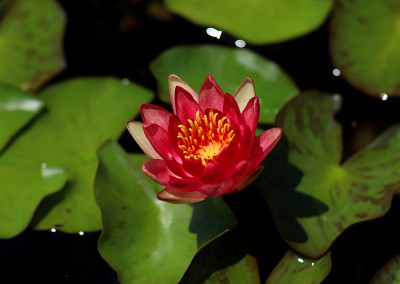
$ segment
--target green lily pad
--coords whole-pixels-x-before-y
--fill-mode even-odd
[[[321,283],[327,276],[330,272],[332,265],[330,254],[330,252],[325,255],[319,259],[311,259],[296,255],[295,253],[290,250],[285,253],[285,254],[278,264],[271,273],[268,278],[266,284],[279,284],[277,283],[287,284],[294,283],[292,284],[305,283]]]
[[[37,229],[57,228],[66,232],[92,231],[101,229],[101,222],[100,213],[93,196],[93,183],[98,162],[96,151],[107,139],[117,139],[124,130],[126,121],[135,117],[138,113],[140,104],[149,102],[153,97],[150,91],[139,86],[131,84],[125,86],[120,80],[112,78],[80,78],[59,83],[45,89],[39,94],[39,98],[44,102],[48,108],[47,112],[40,116],[30,128],[14,142],[0,158],[0,162],[5,162],[11,164],[19,161],[24,156],[23,163],[29,166],[43,163],[67,166],[70,170],[71,174],[69,182],[60,192],[45,199],[37,211],[32,225]]]
[[[62,45],[66,17],[60,5],[54,0],[14,0],[9,5],[1,20],[0,31],[0,82],[5,84],[14,86],[25,91],[33,92],[61,71],[65,66]]]
[[[272,123],[279,110],[287,101],[298,93],[298,89],[292,81],[278,65],[249,50],[230,48],[214,45],[205,45],[201,46],[182,46],[173,48],[163,53],[151,63],[150,68],[158,82],[158,90],[161,101],[169,101],[169,89],[167,77],[171,74],[175,74],[180,77],[185,81],[198,93],[207,75],[212,75],[223,91],[233,95],[243,80],[249,76],[253,79],[257,96],[260,98],[260,123]]]
[[[371,284],[399,284],[400,282],[400,255],[398,255],[394,257],[379,270],[374,276],[370,283]]]
[[[135,159],[137,164],[142,164],[144,155],[136,155],[132,158],[128,157],[116,142],[109,141],[98,151],[99,165],[95,181],[95,192],[96,200],[102,213],[103,231],[99,241],[99,250],[102,256],[118,274],[119,281],[123,284],[132,283],[178,283],[197,251],[209,242],[229,229],[236,225],[236,220],[228,207],[221,198],[209,198],[199,203],[178,205],[164,202],[157,199],[156,194],[162,187],[148,179],[136,165],[132,163],[131,159]]]
[[[4,86],[0,84],[0,150],[4,147],[15,134],[19,130],[43,108],[43,104],[40,100],[12,87]]]
[[[216,27],[224,31],[254,44],[260,44],[275,43],[301,36],[315,29],[321,25],[329,14],[333,5],[333,1],[329,0],[294,0],[290,1],[268,0],[260,1],[254,0],[245,2],[238,0],[222,0],[218,1],[206,0],[199,1],[169,0],[165,0],[166,7],[173,12],[187,18],[198,25]]]
[[[313,91],[309,91],[298,96],[288,103],[277,116],[276,125],[283,129],[284,137],[263,163],[266,169],[258,179],[258,187],[270,205],[278,229],[290,246],[301,254],[314,258],[321,256],[328,250],[331,244],[346,228],[355,223],[380,217],[389,210],[394,192],[400,188],[400,124],[389,129],[363,150],[354,155],[346,161],[342,162],[342,144],[341,127],[333,121],[332,114],[340,106],[340,97],[326,95]]]
[[[260,280],[257,262],[256,258],[250,255],[246,255],[246,256],[242,258],[240,262],[235,263],[228,267],[217,271],[210,276],[203,284],[218,284],[222,283],[227,284],[241,284],[246,283],[257,284],[261,284]]]
[[[350,84],[366,93],[374,96],[378,96],[382,93],[386,93],[389,95],[400,95],[400,78],[398,75],[400,71],[400,2],[395,0],[384,0],[380,1],[368,0],[357,0],[353,1],[339,0],[333,14],[331,21],[331,55],[336,66],[341,70],[341,74],[347,79]]]
[[[67,180],[68,172],[66,168],[58,167],[42,166],[39,164],[35,167],[24,167],[0,163],[0,179],[1,183],[0,190],[0,239],[9,238],[16,236],[24,230],[29,224],[36,208],[44,197],[61,189]]]

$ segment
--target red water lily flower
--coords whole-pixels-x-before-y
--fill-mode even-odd
[[[208,197],[237,192],[254,180],[263,167],[258,165],[280,140],[283,131],[279,128],[270,128],[255,139],[255,133],[259,117],[259,99],[255,95],[254,85],[250,78],[245,79],[238,88],[233,96],[228,93],[224,94],[211,76],[206,77],[198,95],[186,82],[172,74],[169,78],[169,88],[173,114],[163,108],[156,105],[147,104],[141,105],[140,110],[144,123],[135,121],[128,121],[127,127],[136,142],[150,158],[142,167],[143,172],[153,180],[166,188],[157,194],[159,199],[173,203],[188,203],[201,201]]]

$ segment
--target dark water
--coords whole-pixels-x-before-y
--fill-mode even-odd
[[[77,1],[65,0],[60,2],[64,7],[69,18],[65,39],[65,51],[68,68],[52,82],[79,76],[89,76],[108,75],[129,79],[155,91],[156,83],[148,68],[148,63],[166,48],[181,44],[214,43],[233,47],[236,39],[232,38],[225,34],[218,40],[207,35],[204,27],[195,26],[180,17],[174,16],[168,23],[150,16],[146,13],[147,1],[101,1],[91,0]],[[343,108],[335,117],[342,123],[344,132],[345,156],[349,155],[368,141],[348,145],[348,141],[357,135],[359,128],[368,132],[368,137],[376,135],[384,129],[399,121],[395,116],[400,104],[399,100],[390,98],[386,101],[367,97],[349,86],[341,77],[337,77],[332,74],[334,67],[330,61],[328,42],[328,25],[326,22],[320,29],[303,37],[280,44],[265,46],[245,46],[276,62],[291,76],[301,90],[315,89],[343,95]],[[72,235],[59,232],[36,232],[28,229],[19,236],[9,240],[0,241],[0,283],[117,283],[115,272],[102,260],[97,251],[97,240],[100,233],[76,234]],[[324,283],[367,283],[376,271],[387,261],[400,252],[400,234],[396,230],[399,217],[399,199],[395,198],[392,208],[387,215],[379,219],[352,226],[332,246],[333,269]],[[272,221],[270,228],[257,228],[260,234],[258,254],[262,283],[287,248],[277,233]],[[119,141],[128,152],[138,150],[126,132]],[[255,198],[246,192],[242,197],[249,200]],[[273,243],[263,243],[264,237]]]

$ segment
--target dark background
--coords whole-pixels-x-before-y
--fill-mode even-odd
[[[149,64],[155,57],[168,48],[182,44],[194,44],[211,43],[234,47],[235,39],[224,33],[219,40],[208,36],[205,27],[197,26],[180,17],[162,11],[157,13],[155,7],[161,7],[158,1],[122,0],[109,1],[91,0],[74,1],[64,0],[60,2],[68,17],[64,44],[67,68],[49,83],[79,76],[112,76],[129,79],[156,92],[156,81],[149,69]],[[399,121],[399,100],[391,97],[385,101],[369,97],[354,89],[340,77],[331,74],[334,67],[329,55],[329,18],[319,29],[303,37],[278,44],[262,46],[254,46],[247,44],[245,48],[251,49],[279,64],[292,78],[301,90],[314,89],[341,94],[343,98],[343,107],[336,117],[343,127],[344,159],[369,142],[383,130]],[[97,239],[101,233],[70,234],[46,231],[38,232],[29,229],[13,239],[0,241],[0,283],[118,283],[115,273],[101,258],[97,250]],[[368,283],[376,271],[393,256],[400,253],[400,233],[396,230],[400,214],[398,197],[394,197],[392,209],[382,218],[354,225],[345,231],[332,246],[332,272],[323,283]],[[225,198],[235,212],[238,206],[247,206],[247,213],[239,218],[243,224],[251,219],[251,228],[257,236],[250,252],[258,258],[262,284],[288,248],[276,230],[266,204],[262,202],[255,191],[248,190],[236,195]],[[126,131],[118,141],[128,151],[140,151]],[[270,226],[257,226],[262,219],[265,225],[265,218]],[[250,218],[256,214],[256,220]],[[246,223],[241,229],[246,229]]]

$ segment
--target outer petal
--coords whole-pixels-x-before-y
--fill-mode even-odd
[[[146,155],[153,159],[161,159],[160,155],[157,153],[147,138],[143,130],[143,128],[144,124],[142,122],[134,121],[128,121],[126,125],[128,130],[133,138],[136,142],[141,148]]]
[[[208,107],[209,107],[213,108],[219,111],[222,111],[223,107],[223,92],[215,81],[211,76],[207,76],[207,77],[203,83],[199,93],[199,104],[204,113]]]
[[[252,97],[245,108],[242,113],[243,118],[246,124],[250,129],[252,137],[254,137],[258,122],[259,118],[260,108],[259,101],[258,97]]]
[[[242,112],[245,108],[251,98],[255,97],[255,90],[253,82],[251,78],[246,78],[237,89],[233,96],[237,102],[240,110]]]
[[[264,167],[262,166],[258,166],[249,172],[242,178],[236,182],[232,189],[226,192],[225,193],[225,194],[236,193],[244,189],[249,185],[260,175],[263,170]]]
[[[175,99],[176,109],[176,113],[182,122],[185,123],[189,119],[195,120],[197,111],[200,110],[200,116],[203,116],[203,112],[201,111],[199,106],[197,103],[190,94],[181,87],[177,86],[175,91],[176,95]]]
[[[226,117],[227,115],[228,121],[233,120],[238,126],[244,123],[244,120],[241,114],[237,103],[233,97],[229,94],[227,92],[224,96],[223,108],[223,112]]]
[[[142,104],[140,107],[140,112],[142,116],[143,120],[145,124],[156,124],[162,127],[163,129],[168,130],[168,124],[169,118],[172,114],[170,112],[159,106],[150,104]]]
[[[282,135],[282,129],[278,128],[271,128],[264,132],[259,136],[255,139],[249,158],[248,163],[250,168],[256,167],[267,155],[274,147],[279,141]]]
[[[143,172],[154,181],[164,186],[167,186],[172,178],[178,178],[174,173],[170,171],[165,161],[160,159],[150,159],[143,164],[142,169]]]
[[[208,184],[205,185],[200,188],[199,191],[204,194],[210,197],[217,197],[222,195],[226,192],[230,190],[234,184],[234,181],[230,179],[228,180],[226,180],[221,183],[216,185]]]
[[[169,188],[165,188],[165,189],[158,193],[157,195],[158,199],[171,203],[175,204],[179,204],[192,203],[199,202],[207,198],[207,196],[199,192],[184,192],[177,190]]]
[[[175,75],[170,75],[169,78],[169,86],[170,98],[174,114],[175,112],[176,114],[175,104],[176,106],[175,99],[176,96],[175,91],[177,86],[179,86],[186,90],[189,94],[190,93],[193,98],[197,103],[198,101],[198,94],[185,82],[182,79]]]
[[[182,163],[180,156],[176,153],[170,141],[168,132],[159,126],[155,124],[151,124],[143,126],[143,130],[147,138],[153,146],[155,150],[160,156],[166,162],[169,169],[175,174],[179,176],[186,176],[186,173],[183,171],[181,163]]]

